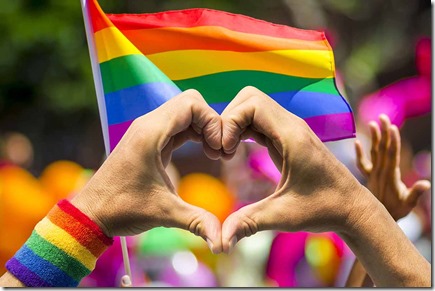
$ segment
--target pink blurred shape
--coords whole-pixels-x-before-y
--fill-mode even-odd
[[[416,63],[419,75],[403,79],[389,85],[363,98],[358,109],[359,117],[363,123],[367,123],[373,120],[378,122],[378,116],[383,113],[389,116],[392,123],[397,125],[398,127],[402,126],[406,119],[423,115],[431,112],[431,100],[432,96],[431,91],[431,48],[430,39],[424,38],[418,42],[416,49]]]
[[[266,268],[266,273],[267,277],[273,280],[280,287],[294,287],[298,286],[296,269],[301,260],[305,258],[306,241],[314,234],[307,232],[299,232],[291,233],[281,232],[283,233],[278,233],[272,243],[270,252]],[[341,238],[336,234],[332,232],[321,233],[314,236],[322,236],[331,240],[334,246],[338,258],[349,255],[350,251]]]
[[[248,162],[251,168],[254,172],[256,174],[264,176],[269,179],[274,183],[278,184],[281,178],[281,173],[276,167],[269,155],[267,148],[260,148],[260,149],[253,151],[249,156]]]
[[[95,269],[86,277],[81,281],[80,286],[83,287],[120,287],[121,277],[125,274],[122,255],[121,245],[119,237],[115,237],[113,245],[104,252],[97,261]],[[128,245],[130,262],[132,273],[132,277],[133,286],[142,286],[145,284],[145,280],[140,268],[136,260],[133,248],[135,237],[127,237],[127,241]]]
[[[308,234],[307,232],[297,232],[295,233],[278,233],[272,243],[269,257],[266,268],[266,275],[271,279],[275,281],[279,287],[293,287],[297,286],[296,277],[296,268],[299,261],[303,259],[305,255],[305,244]]]

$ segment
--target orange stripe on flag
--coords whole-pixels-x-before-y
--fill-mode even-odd
[[[217,26],[201,26],[199,27],[186,28],[174,27],[132,30],[119,30],[144,54],[151,54],[168,51],[177,50],[189,50],[193,49],[202,50],[222,50],[244,52],[248,52],[291,49],[296,50],[300,49],[307,50],[328,50],[328,46],[325,45],[325,41],[311,41],[295,39],[282,38],[232,31],[226,28]]]

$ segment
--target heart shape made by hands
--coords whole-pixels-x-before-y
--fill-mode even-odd
[[[246,87],[239,92],[221,115],[216,113],[196,90],[188,90],[173,98],[155,110],[136,119],[124,135],[118,145],[85,188],[86,195],[77,195],[72,201],[102,226],[104,232],[109,235],[134,235],[158,226],[176,227],[188,230],[206,240],[214,253],[229,252],[237,241],[258,231],[269,229],[289,231],[335,231],[340,219],[345,220],[348,215],[345,208],[336,208],[345,201],[349,201],[348,189],[358,189],[359,183],[353,176],[329,151],[304,121],[286,110],[264,93],[253,87]],[[222,225],[214,214],[185,202],[178,195],[165,170],[171,158],[173,151],[189,140],[202,142],[205,154],[212,159],[232,159],[241,141],[249,138],[254,139],[257,143],[266,147],[274,163],[281,172],[282,176],[275,192],[261,200],[246,206],[229,215]]]

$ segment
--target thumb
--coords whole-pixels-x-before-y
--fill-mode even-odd
[[[430,189],[431,185],[431,183],[429,181],[425,180],[421,180],[414,183],[414,184],[411,188],[408,196],[406,200],[407,200],[407,203],[414,206],[416,205],[419,198],[424,192]]]
[[[260,231],[274,228],[273,221],[273,211],[268,211],[271,207],[269,199],[267,199],[271,196],[255,203],[245,206],[228,216],[224,222],[222,228],[222,242],[223,252],[228,254],[231,253],[236,243],[245,237],[248,237]]]
[[[173,209],[171,217],[172,223],[171,227],[176,227],[187,230],[198,236],[202,237],[207,243],[212,253],[217,254],[222,252],[221,228],[221,224],[219,220],[216,216],[202,208],[190,204],[179,198],[176,203],[175,207]]]

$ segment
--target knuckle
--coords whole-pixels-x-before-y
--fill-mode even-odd
[[[245,87],[241,89],[240,93],[247,94],[247,95],[256,94],[260,91],[259,90],[253,86],[245,86]]]
[[[130,128],[132,128],[134,130],[139,130],[143,127],[146,122],[144,116],[141,116],[137,118],[131,123]]]
[[[248,237],[253,235],[257,233],[259,229],[258,230],[258,225],[254,219],[249,216],[245,214],[239,216],[238,220],[240,224],[239,226],[239,230],[242,232],[243,236]]]
[[[186,228],[189,231],[197,236],[201,236],[203,235],[202,222],[206,213],[206,211],[205,210],[200,212],[195,214],[195,215],[190,221]]]
[[[196,101],[203,100],[202,96],[198,90],[194,89],[189,89],[185,91],[184,90],[184,95],[187,95],[187,99],[188,97],[190,101]]]
[[[238,115],[234,113],[229,113],[231,114],[228,114],[225,118],[228,123],[228,121],[230,122],[234,125],[238,125],[239,116]]]
[[[246,100],[252,101],[256,103],[257,102],[265,99],[265,94],[257,88],[252,86],[246,86],[240,91],[240,95]]]

